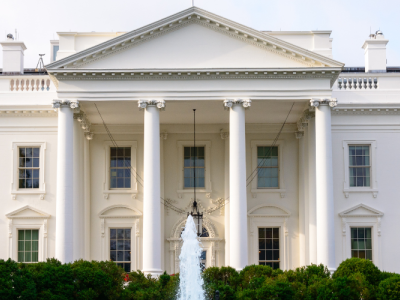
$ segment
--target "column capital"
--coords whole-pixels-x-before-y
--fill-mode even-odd
[[[304,135],[304,131],[297,131],[296,133],[295,131],[295,135],[296,139],[301,139]]]
[[[310,106],[313,107],[317,108],[318,107],[321,105],[328,105],[332,108],[336,107],[337,105],[337,99],[335,98],[314,98],[310,100]]]
[[[229,132],[225,132],[221,129],[220,133],[221,139],[225,140],[225,139],[229,138]]]
[[[62,106],[66,106],[71,108],[72,109],[79,109],[79,101],[74,101],[66,100],[56,99],[55,101],[54,99],[52,105],[53,109],[61,108]]]
[[[159,100],[139,100],[138,103],[139,110],[143,110],[147,108],[147,106],[155,106],[161,110],[165,110],[165,106],[166,106],[165,100],[161,100],[163,99]]]
[[[229,108],[232,108],[234,104],[240,104],[245,108],[249,108],[251,106],[251,102],[253,102],[249,99],[225,99],[223,103],[225,109],[229,110]]]

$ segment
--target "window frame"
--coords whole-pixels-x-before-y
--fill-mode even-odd
[[[13,174],[11,186],[11,191],[12,199],[16,200],[17,195],[40,195],[40,199],[43,201],[46,193],[45,174],[46,176],[45,169],[46,146],[46,142],[12,142],[12,156],[13,154],[12,162]],[[19,188],[19,148],[31,148],[40,148],[39,161],[39,188]]]
[[[251,189],[252,197],[256,198],[258,193],[279,193],[281,198],[284,198],[286,192],[284,178],[284,161],[283,157],[285,141],[283,140],[277,140],[274,145],[274,140],[251,140],[251,172],[259,168],[257,163],[258,157],[258,152],[257,154],[258,147],[269,147],[274,146],[278,147],[278,188],[259,188],[257,182],[256,177],[251,183]]]
[[[377,144],[376,140],[344,140],[342,145],[343,147],[344,167],[344,171],[343,192],[347,199],[351,193],[371,193],[374,198],[376,198],[378,193],[377,178],[376,165],[377,167],[377,159],[376,154],[377,148]],[[349,161],[350,151],[349,146],[370,146],[370,186],[364,187],[350,187],[350,168]]]
[[[282,264],[281,253],[282,253],[281,249],[282,244],[281,233],[281,226],[258,226],[257,229],[257,241],[259,244],[260,239],[259,233],[259,229],[276,229],[277,227],[279,234],[279,239],[278,237],[279,243],[279,257],[280,257],[278,261],[279,263],[279,269],[283,269],[281,268]],[[258,256],[257,262],[258,260],[258,264],[256,265],[260,265],[260,260]],[[276,262],[276,260],[272,260],[268,262]],[[258,246],[258,251],[260,251],[259,245]],[[264,261],[267,263],[267,260]],[[273,237],[272,239],[274,239]]]
[[[135,172],[132,170],[136,170],[138,173],[137,166],[137,141],[116,141],[117,145],[122,148],[131,147],[131,163],[132,171],[133,175],[131,175],[131,188],[110,188],[110,179],[111,165],[110,167],[111,159],[111,148],[115,148],[115,144],[111,141],[107,141],[103,143],[105,156],[105,164],[103,186],[103,194],[105,199],[108,199],[109,194],[130,194],[134,197],[138,192],[138,183]],[[139,174],[142,179],[144,174]]]
[[[178,171],[178,188],[177,190],[178,196],[187,193],[193,193],[195,188],[184,188],[184,147],[193,147],[193,141],[177,141],[178,155],[178,165],[177,163]],[[196,188],[196,193],[212,193],[211,176],[210,168],[211,164],[211,141],[196,141],[196,147],[205,147],[205,188]]]
[[[19,232],[22,231],[33,230],[37,230],[38,232],[38,241],[37,239],[38,245],[38,261],[32,262],[34,261],[28,262],[21,262],[22,263],[36,263],[40,261],[39,258],[39,254],[40,236],[40,230],[38,229],[23,229],[19,228],[21,229],[17,229],[17,237],[16,235],[17,243],[17,260],[15,260],[19,263],[20,263],[18,260],[19,256],[19,252],[22,252],[20,251],[19,250]],[[26,253],[25,249],[23,252]],[[26,240],[24,239],[23,241],[25,242]],[[31,250],[30,252],[32,253],[33,251]],[[31,240],[32,242],[32,239]]]
[[[206,173],[205,175],[206,164],[205,166],[206,160],[206,151],[205,146],[198,146],[197,144],[195,148],[204,148],[204,165],[203,167],[197,166],[189,167],[185,167],[184,163],[183,162],[183,167],[184,171],[183,172],[185,173],[185,169],[199,169],[203,168],[204,170],[204,187],[196,186],[196,190],[199,189],[204,189],[206,184],[205,179]],[[184,185],[183,188],[186,189],[194,189],[194,187],[185,187],[185,181],[184,183],[185,178],[185,174],[184,174],[183,185]],[[185,148],[189,148],[190,149],[195,147],[191,146],[185,146],[183,147],[184,155],[184,160],[185,158]]]
[[[131,230],[130,247],[131,255],[131,259],[129,263],[131,264],[131,270],[129,271],[130,273],[133,269],[133,262],[132,262],[136,251],[135,250],[133,247],[135,246],[135,242],[133,241],[132,241],[135,237],[135,224],[132,225],[134,226],[123,227],[119,224],[117,227],[112,224],[109,226],[108,227],[108,260],[112,261],[111,260],[111,251],[110,247],[111,241],[111,235],[110,230],[113,229],[129,229]],[[122,261],[124,262],[117,261],[113,261],[116,263],[120,262],[121,263],[126,263],[129,261]]]
[[[352,248],[352,229],[358,229],[360,228],[367,229],[367,228],[371,230],[371,250],[372,256],[371,261],[373,262],[374,249],[373,240],[373,228],[370,226],[352,226],[350,227],[349,228],[350,242],[350,246],[351,254],[350,252],[351,257],[353,257],[352,254],[353,249]],[[365,246],[364,252],[366,250],[367,250]],[[366,239],[365,237],[364,239]]]

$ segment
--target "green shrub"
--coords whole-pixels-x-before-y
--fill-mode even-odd
[[[394,274],[395,275],[391,274],[393,275],[384,280],[380,282],[377,293],[377,299],[382,300],[395,300],[400,299],[400,275]]]
[[[10,259],[6,261],[0,259],[0,299],[11,299],[32,300],[37,299],[37,296],[35,283],[32,278],[32,275],[29,270],[25,268],[21,269],[18,264]]]
[[[370,260],[358,258],[351,258],[342,262],[332,277],[334,278],[347,276],[348,277],[353,274],[358,272],[364,275],[368,283],[374,286],[378,286],[380,281],[381,276],[381,272]]]

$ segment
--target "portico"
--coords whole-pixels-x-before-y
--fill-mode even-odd
[[[115,228],[134,228],[137,239],[136,250],[129,252],[136,268],[153,275],[161,274],[165,270],[176,273],[175,261],[179,251],[177,232],[182,216],[193,200],[193,189],[190,185],[190,172],[200,172],[203,185],[198,189],[197,200],[202,211],[219,208],[209,214],[205,229],[214,233],[202,238],[207,245],[208,265],[229,265],[239,270],[250,264],[272,264],[287,269],[310,263],[323,263],[331,269],[336,268],[334,227],[331,119],[331,108],[337,104],[331,95],[331,88],[343,65],[322,55],[301,48],[196,8],[191,8],[183,12],[60,60],[48,66],[48,71],[57,88],[58,97],[52,106],[59,111],[58,135],[57,218],[56,257],[65,263],[89,253],[92,258],[111,259],[112,245],[107,240],[100,256],[96,235],[107,238],[105,221],[108,217],[98,214],[113,205],[122,204],[143,213],[130,216],[120,213],[109,217],[115,220]],[[196,133],[204,164],[200,170],[189,170],[186,165],[186,153],[190,153],[193,139],[192,108],[197,108]],[[261,238],[261,229],[272,230],[276,241],[275,258],[260,257],[269,250],[254,247]],[[77,192],[73,175],[90,178],[90,203],[82,188]],[[84,175],[72,167],[84,152],[91,173]],[[70,251],[84,240],[82,234],[90,236],[90,245],[81,246],[82,251]],[[129,170],[122,164],[123,177],[112,163],[119,160],[129,162]],[[87,214],[79,213],[80,203],[71,195],[78,195],[85,202]],[[113,180],[125,180],[120,189],[112,185]],[[114,157],[111,153],[119,148],[128,149]],[[81,123],[82,132],[74,131],[74,123]],[[189,42],[194,36],[199,42],[199,48]],[[83,233],[75,229],[76,223],[84,227]],[[75,141],[85,138],[91,141],[80,144]],[[265,172],[265,179],[257,178],[260,171]],[[76,214],[80,223],[71,222]],[[301,184],[297,176],[303,177]],[[120,263],[127,264],[127,258]]]

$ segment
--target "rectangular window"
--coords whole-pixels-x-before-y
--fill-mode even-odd
[[[372,247],[371,228],[351,228],[351,245],[352,257],[356,257],[361,258],[368,259],[372,261]]]
[[[278,147],[267,147],[263,146],[261,147],[257,147],[257,157],[258,179],[257,188],[279,188],[279,179],[278,181],[279,176],[278,155]]]
[[[258,228],[259,240],[259,265],[267,265],[275,269],[280,268],[280,261],[279,232],[279,228]]]
[[[117,188],[126,189],[131,188],[131,147],[111,147],[110,150],[110,188],[113,189]]]
[[[39,230],[32,230],[18,230],[18,262],[24,262],[29,263],[34,262],[38,262],[38,254],[39,234]]]
[[[370,145],[356,145],[358,146],[353,145],[354,146],[349,146],[349,160],[350,182],[350,187],[370,187]]]
[[[184,147],[184,188],[193,188],[196,182],[196,187],[203,188],[205,187],[205,147]]]
[[[18,167],[19,175],[19,189],[39,189],[39,178],[40,170],[39,166],[40,154],[40,147],[18,147],[19,155],[19,169]]]
[[[115,262],[119,266],[123,268],[127,272],[131,272],[131,229],[110,229],[110,260]]]
[[[200,258],[200,266],[202,273],[206,268],[206,253],[207,255],[206,251],[202,251]]]
[[[56,61],[57,54],[59,50],[59,45],[54,45],[53,48],[53,61]]]

